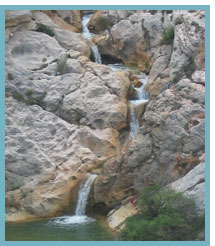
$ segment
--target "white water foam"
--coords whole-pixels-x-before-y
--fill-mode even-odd
[[[95,221],[96,220],[85,215],[86,208],[87,204],[87,201],[91,186],[93,182],[97,175],[88,174],[88,178],[79,191],[78,197],[78,201],[76,209],[75,214],[74,216],[63,216],[57,217],[50,221],[52,223],[58,225],[75,225],[91,223]]]
[[[75,213],[75,215],[79,216],[81,215],[85,215],[86,206],[87,204],[87,200],[90,190],[92,184],[97,175],[90,175],[86,182],[85,183],[81,188],[79,191],[78,196],[78,201]]]
[[[73,215],[75,216],[64,216],[56,217],[52,222],[53,224],[60,225],[73,225],[86,224],[91,223],[95,221],[96,220],[85,215],[79,216]]]
[[[147,82],[148,78],[145,74],[141,73],[140,75],[137,75],[138,80],[140,81],[142,85],[139,87],[134,87],[136,93],[135,100],[133,100],[129,101],[130,115],[130,136],[132,139],[135,138],[139,130],[139,123],[137,114],[136,109],[137,106],[144,104],[148,102],[148,94],[145,90],[144,88]]]

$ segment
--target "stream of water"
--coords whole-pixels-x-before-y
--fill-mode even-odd
[[[138,105],[146,103],[148,100],[148,94],[145,90],[144,88],[147,82],[148,78],[144,73],[141,73],[137,76],[138,80],[143,84],[139,87],[134,87],[136,93],[136,97],[135,100],[131,100],[129,103],[130,113],[130,137],[131,139],[135,138],[139,130],[139,124],[137,110],[136,110]],[[92,15],[93,14],[90,14],[83,16],[82,23],[83,29],[83,33],[84,37],[90,41],[91,47],[95,62],[101,64],[102,62],[101,56],[98,50],[98,48],[96,44],[94,44],[92,40],[95,35],[91,33],[90,32],[87,26],[89,22]],[[108,64],[109,67],[114,71],[124,71],[122,70],[131,71],[135,71],[131,68],[127,67],[122,63],[116,63],[114,64]]]
[[[138,87],[132,87],[134,88],[136,93],[135,100],[131,100],[129,101],[130,115],[130,136],[132,139],[135,138],[139,130],[139,123],[137,110],[138,106],[145,104],[147,101],[148,103],[148,97],[149,99],[148,93],[144,88],[148,80],[148,76],[147,76],[143,73],[141,73],[135,77],[139,78],[138,79],[138,80],[142,85]]]
[[[87,26],[90,19],[92,15],[93,14],[90,14],[83,16],[82,22],[83,32],[83,36],[87,39],[89,40],[91,47],[92,53],[94,57],[95,62],[101,64],[102,62],[101,56],[98,50],[98,49],[97,45],[93,43],[92,39],[95,35],[91,33],[90,32]]]
[[[68,214],[50,219],[44,219],[21,223],[6,223],[5,237],[7,241],[111,241],[116,240],[116,236],[106,227],[104,217],[89,217],[85,214],[89,192],[96,175],[89,174],[87,180],[80,188],[78,196],[78,200],[76,209],[73,215]],[[139,124],[137,111],[137,107],[147,102],[148,100],[148,94],[144,88],[147,82],[148,78],[143,72],[135,76],[142,85],[138,87],[133,87],[136,93],[136,96],[134,100],[129,101],[130,115],[130,138],[135,138],[139,130]],[[92,14],[84,16],[82,21],[83,29],[83,35],[90,43],[95,62],[101,64],[102,62],[101,56],[96,45],[92,41],[94,34],[90,33],[87,25],[92,15]],[[107,64],[114,71],[120,71],[124,70],[129,71],[136,71],[131,68],[127,67],[122,63],[118,63],[114,64]]]

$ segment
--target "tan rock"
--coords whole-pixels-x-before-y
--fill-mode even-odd
[[[150,95],[150,97],[155,97],[157,96],[167,88],[168,88],[169,80],[168,76],[167,78],[161,79],[160,78],[156,79],[153,83],[148,83],[147,86],[147,90],[149,91]]]
[[[77,31],[80,32],[82,31],[82,25],[81,21],[82,14],[80,10],[56,10],[57,13],[63,20],[71,25],[76,28]]]
[[[24,211],[17,211],[14,213],[6,213],[5,218],[5,222],[18,222],[16,221],[22,222],[31,220],[35,219],[39,218],[38,217],[28,213]]]
[[[141,87],[142,85],[142,84],[138,79],[136,76],[130,76],[130,80],[132,81],[134,87]]]
[[[30,10],[14,10],[16,11],[11,10],[7,10],[5,13],[5,26],[6,28],[11,27],[17,26],[21,24],[23,24],[27,22],[30,22],[31,18],[31,14],[32,15]]]
[[[66,22],[59,16],[58,15],[58,14],[50,10],[44,10],[43,12],[47,14],[52,20],[52,21],[62,29],[71,31],[75,32],[79,32],[79,29],[77,27],[70,24]]]
[[[121,230],[123,228],[124,224],[123,224],[127,218],[137,213],[138,211],[138,210],[137,206],[129,202],[129,203],[126,204],[117,209],[111,210],[107,216],[107,221],[109,226],[113,229]]]

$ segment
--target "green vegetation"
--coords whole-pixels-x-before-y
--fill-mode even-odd
[[[7,79],[9,80],[13,80],[14,78],[13,74],[9,72],[7,75]]]
[[[100,16],[95,20],[94,24],[95,30],[98,31],[104,30],[110,28],[112,25],[113,27],[114,22],[113,24],[112,22],[108,17]]]
[[[39,97],[35,98],[33,98],[33,91],[31,90],[27,90],[25,94],[27,96],[27,100],[26,98],[25,102],[28,106],[29,105],[33,105],[35,104],[41,106],[42,108],[44,104],[43,100],[47,94],[47,92],[43,92]]]
[[[125,223],[125,226],[120,235],[121,240],[130,241],[183,241],[198,240],[199,233],[203,231],[204,225],[204,217],[199,215],[198,215],[195,204],[193,200],[182,195],[182,193],[174,193],[173,191],[160,189],[158,186],[152,186],[145,188],[144,192],[140,195],[138,199],[138,203],[140,210],[138,214],[128,218]]]
[[[51,30],[52,29],[47,26],[43,24],[38,24],[38,26],[36,30],[37,32],[41,32],[46,34],[52,37],[55,35],[53,31]]]
[[[173,43],[174,37],[174,27],[171,26],[169,27],[164,31],[162,39],[160,42],[161,45],[165,44],[168,45]]]
[[[65,60],[61,60],[57,62],[58,68],[57,70],[60,75],[63,75],[65,72],[67,67],[68,67],[66,63],[68,62]]]
[[[33,91],[29,89],[25,91],[27,92],[25,93],[27,97],[31,97],[33,93]]]
[[[27,105],[31,105],[35,104],[41,106],[41,108],[44,104],[43,100],[47,94],[47,92],[43,92],[39,97],[35,98],[33,98],[33,91],[29,89],[27,90],[26,90],[25,94],[20,93],[22,92],[17,91],[13,93],[13,97],[19,101],[26,103]]]
[[[22,93],[21,93],[18,91],[17,91],[13,93],[13,97],[19,101],[23,102],[24,101],[24,97],[23,97]]]
[[[191,76],[194,72],[196,70],[196,66],[194,58],[191,54],[190,56],[188,56],[187,64],[183,67],[185,73],[188,78],[191,77]]]

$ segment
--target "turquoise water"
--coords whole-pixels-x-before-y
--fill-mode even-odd
[[[91,218],[84,216],[81,221],[78,217],[78,220],[76,224],[76,217],[67,215],[50,219],[45,219],[36,221],[32,221],[23,223],[6,223],[5,234],[5,240],[8,241],[112,241],[116,240],[116,236],[108,228],[105,224],[104,218],[101,217]]]

